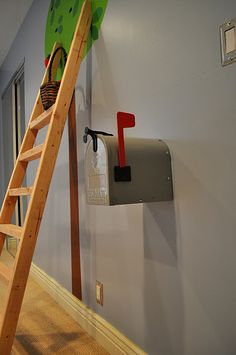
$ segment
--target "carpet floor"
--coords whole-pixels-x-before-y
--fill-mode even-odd
[[[88,355],[92,354],[105,355],[110,354],[90,336],[54,301],[32,277],[29,277],[26,291],[18,325],[12,351],[12,355],[23,355],[28,354],[33,355],[66,354],[70,355],[83,354]],[[0,284],[0,307],[4,300],[6,289],[1,281]],[[1,255],[1,261],[9,265],[12,257],[6,252]]]

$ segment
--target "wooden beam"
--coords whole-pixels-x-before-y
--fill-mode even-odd
[[[27,196],[31,194],[33,189],[33,187],[23,187],[19,188],[9,189],[9,196]]]
[[[0,279],[3,280],[4,283],[8,284],[11,276],[11,269],[10,269],[2,263],[0,263]]]
[[[40,158],[43,150],[44,144],[41,144],[41,145],[33,147],[32,149],[28,150],[20,155],[19,160],[22,161],[28,162],[29,161],[35,160]]]
[[[52,105],[48,110],[43,112],[40,116],[31,122],[29,126],[30,126],[30,129],[36,129],[38,130],[44,127],[48,124],[49,124],[51,116],[52,116],[53,110],[54,109],[54,105]]]
[[[11,224],[0,224],[0,233],[6,235],[8,235],[15,238],[20,239],[21,239],[22,235],[22,227]]]
[[[81,267],[80,252],[80,238],[79,217],[78,182],[78,175],[77,152],[77,145],[76,122],[76,114],[75,95],[74,91],[72,98],[70,108],[68,114],[68,125],[69,147],[69,164],[70,186],[70,208],[71,230],[71,258],[72,280],[72,294],[82,301]]]

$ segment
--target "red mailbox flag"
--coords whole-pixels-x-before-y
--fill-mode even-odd
[[[117,118],[118,138],[118,146],[119,162],[119,166],[121,167],[125,167],[126,165],[125,149],[124,140],[124,128],[128,128],[136,126],[135,125],[135,118],[134,114],[123,112],[118,112],[117,114]]]

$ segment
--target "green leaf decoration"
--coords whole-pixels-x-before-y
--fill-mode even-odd
[[[50,24],[52,27],[54,20],[55,14],[56,13],[52,10],[50,18]]]
[[[103,10],[100,6],[99,9],[98,7],[94,13],[93,12],[92,24],[94,24],[98,22],[103,13]]]
[[[49,8],[47,20],[46,24],[45,39],[45,58],[51,53],[53,46],[55,42],[59,42],[65,49],[68,54],[73,37],[73,33],[74,33],[84,0],[51,0]],[[84,56],[87,54],[93,43],[93,42],[99,38],[99,32],[105,13],[108,1],[109,0],[91,0],[92,10],[92,23],[91,30],[88,37],[87,44],[84,54]],[[58,69],[57,79],[60,79],[61,75]]]
[[[98,39],[99,35],[98,28],[96,26],[92,25],[91,31],[92,35],[92,38],[94,41]]]
[[[56,9],[58,9],[59,8],[61,4],[61,0],[56,0],[55,5]]]
[[[76,1],[73,8],[73,16],[77,16],[76,15],[78,12],[79,7],[80,3],[80,0],[76,0]]]
[[[63,15],[61,15],[58,20],[58,23],[61,23],[63,20]]]
[[[58,28],[58,32],[61,33],[62,33],[63,29],[63,26],[61,24]]]

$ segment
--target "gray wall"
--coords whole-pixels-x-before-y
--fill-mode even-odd
[[[76,93],[77,99],[78,143],[80,182],[80,207],[83,284],[84,302],[132,339],[150,354],[171,355],[232,355],[236,353],[235,329],[236,325],[235,227],[236,169],[234,165],[236,117],[235,82],[236,64],[223,68],[220,64],[220,55],[218,26],[226,20],[236,16],[236,3],[232,0],[179,1],[161,0],[110,0],[99,41],[94,46],[92,52],[92,66],[84,63],[80,74]],[[115,115],[118,110],[134,112],[136,116],[136,128],[126,131],[129,136],[155,137],[163,139],[168,143],[172,153],[175,202],[111,207],[86,206],[84,188],[82,130],[91,120],[92,128],[115,132]],[[67,288],[71,289],[67,131],[65,131],[42,225],[34,261]],[[2,69],[7,70],[9,63],[14,67],[22,56],[26,57],[26,113],[30,113],[43,70],[42,62],[44,21],[49,1],[35,0],[26,20]],[[95,304],[95,279],[104,283],[104,307]],[[91,75],[92,79],[92,112],[89,107]]]
[[[136,206],[106,207],[90,207],[87,216],[87,230],[90,237],[96,278],[104,282],[105,306],[98,311],[106,318],[151,354],[172,355],[236,354],[235,328],[236,324],[235,300],[236,296],[235,275],[236,225],[235,213],[236,187],[236,169],[234,163],[236,148],[235,132],[236,128],[236,99],[235,92],[236,64],[223,68],[220,64],[219,25],[226,20],[236,16],[236,1],[209,0],[205,1],[135,0],[110,0],[100,40],[95,45],[93,50],[92,105],[92,127],[115,132],[115,114],[119,109],[136,113],[136,129],[127,130],[127,135],[161,138],[167,142],[172,151],[175,203],[155,203]]]

